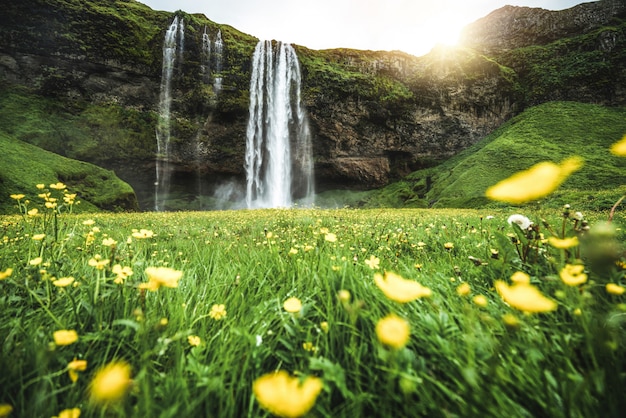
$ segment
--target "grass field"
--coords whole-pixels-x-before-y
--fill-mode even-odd
[[[0,251],[0,388],[0,412],[13,410],[10,416],[89,416],[184,417],[201,416],[230,417],[283,415],[320,417],[483,416],[535,417],[619,416],[626,407],[626,304],[624,268],[624,212],[618,210],[607,225],[608,213],[577,214],[575,207],[563,212],[532,206],[514,210],[385,210],[318,209],[116,214],[68,214],[69,204],[32,211],[36,197],[29,205],[1,218]],[[509,216],[518,213],[534,222],[530,229],[507,223]],[[292,375],[305,382],[301,386],[288,380]],[[63,192],[58,185],[46,199]],[[14,196],[16,206],[29,197]]]

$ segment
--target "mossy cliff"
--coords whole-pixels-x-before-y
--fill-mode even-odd
[[[339,50],[316,51],[296,46],[302,69],[303,93],[313,136],[317,189],[343,188],[366,189],[382,186],[416,169],[428,167],[472,145],[530,105],[558,99],[613,105],[626,104],[625,7],[619,2],[604,0],[549,14],[552,23],[536,37],[530,24],[516,32],[493,31],[522,10],[527,21],[543,22],[546,10],[508,7],[475,23],[463,47],[438,47],[421,58],[398,52]],[[109,168],[133,185],[141,201],[149,202],[153,187],[156,148],[155,131],[160,86],[163,36],[174,14],[156,11],[134,0],[85,1],[81,0],[30,0],[5,4],[0,20],[0,130],[54,152]],[[191,177],[202,177],[208,192],[226,179],[242,180],[252,52],[258,39],[200,15],[180,11],[175,14],[185,19],[185,53],[173,79],[172,131],[174,182],[189,183]],[[212,40],[220,29],[224,44],[222,69],[208,81],[202,70],[202,35],[206,26]],[[597,16],[574,30],[560,30],[572,16]],[[509,39],[504,48],[491,45],[497,37]],[[222,88],[216,90],[213,79],[222,78]]]

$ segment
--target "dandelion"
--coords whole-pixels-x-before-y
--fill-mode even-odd
[[[564,283],[569,286],[577,286],[586,282],[587,280],[587,275],[583,273],[584,269],[584,265],[576,265],[566,264],[560,272],[560,277],[563,282]]]
[[[457,295],[458,294],[460,296],[466,296],[470,294],[471,290],[469,283],[465,282],[461,284],[456,288]]]
[[[130,378],[131,372],[131,368],[126,362],[120,361],[115,361],[105,366],[98,371],[89,386],[90,398],[94,403],[111,403],[121,400],[127,392],[132,382]]]
[[[483,308],[487,306],[488,305],[488,301],[486,297],[483,295],[477,295],[472,299],[474,304],[478,306]]]
[[[213,304],[211,308],[209,315],[211,318],[217,321],[222,319],[226,317],[227,316],[227,312],[224,304]]]
[[[154,236],[154,232],[150,230],[144,229],[136,230],[135,228],[132,232],[132,237],[138,239],[144,239],[151,238]]]
[[[40,265],[43,261],[42,257],[37,257],[29,261],[29,264],[33,266],[35,266]]]
[[[323,383],[321,379],[316,377],[308,376],[301,379],[291,375],[283,370],[266,374],[256,379],[253,384],[253,391],[257,400],[262,407],[274,415],[281,417],[292,418],[301,417],[311,410],[315,403],[319,394],[323,388]]]
[[[622,156],[622,157],[626,156],[626,135],[624,135],[624,137],[619,141],[613,144],[610,148],[610,152],[618,156]]]
[[[140,283],[139,288],[151,291],[155,291],[162,287],[174,288],[178,287],[178,283],[184,272],[165,267],[149,267],[144,271],[148,277],[149,283]]]
[[[337,239],[336,234],[332,233],[327,233],[324,238],[326,241],[331,242],[333,243],[337,241]]]
[[[375,270],[379,268],[380,261],[381,260],[373,255],[371,255],[370,258],[364,261],[367,266],[371,269]]]
[[[508,224],[512,226],[514,224],[518,225],[522,230],[527,230],[533,223],[530,219],[523,215],[519,214],[515,214],[510,216],[507,220]]]
[[[69,376],[72,382],[76,382],[78,379],[78,372],[81,371],[85,371],[87,367],[87,361],[85,360],[77,360],[75,357],[74,360],[69,363],[67,367]]]
[[[374,279],[375,283],[388,298],[400,303],[404,303],[412,301],[422,297],[429,297],[432,293],[431,289],[427,288],[416,282],[411,280],[407,280],[396,274],[391,272],[385,272],[384,276],[380,274],[375,274]]]
[[[538,199],[548,195],[558,188],[571,174],[582,167],[584,161],[579,157],[572,157],[565,160],[560,164],[556,164],[551,162],[542,162],[537,164],[526,170],[519,172],[487,189],[486,194],[488,198],[513,204],[519,204],[524,203]]]
[[[410,327],[408,322],[394,314],[390,314],[378,321],[375,328],[376,334],[380,342],[385,345],[395,349],[401,349],[408,343],[410,335]]]
[[[532,285],[527,283],[516,283],[510,286],[498,279],[494,284],[496,289],[504,301],[514,308],[527,313],[537,313],[553,311],[557,309],[556,302],[544,296],[539,289]]]
[[[549,237],[547,240],[550,245],[555,248],[562,249],[566,249],[574,247],[579,245],[578,237],[574,236],[569,238],[560,239],[556,237]]]
[[[0,271],[0,280],[3,280],[11,276],[13,271],[13,269],[11,268],[6,268],[5,271]]]
[[[71,277],[63,277],[53,281],[53,285],[57,287],[66,287],[70,285],[75,281],[74,277],[69,276]]]
[[[53,333],[54,342],[58,346],[64,346],[72,344],[78,340],[78,333],[74,330],[58,330]]]
[[[302,305],[301,300],[295,297],[291,297],[284,301],[283,306],[283,307],[287,312],[292,313],[298,313],[302,309]]]
[[[193,335],[189,335],[187,338],[189,345],[193,346],[191,347],[196,347],[200,345],[201,343],[201,339],[199,336]]]
[[[608,293],[614,295],[622,295],[626,290],[626,288],[623,287],[619,285],[612,283],[608,283],[605,288]]]

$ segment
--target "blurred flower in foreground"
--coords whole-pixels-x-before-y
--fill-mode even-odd
[[[619,285],[612,283],[608,283],[606,286],[606,291],[611,294],[614,295],[622,295],[626,290],[625,288]]]
[[[613,144],[610,148],[611,153],[618,156],[626,156],[626,135],[624,135],[624,137],[619,141]]]
[[[301,301],[297,298],[295,297],[291,297],[284,301],[283,306],[283,307],[287,312],[292,313],[298,313],[302,309],[302,305]]]
[[[320,378],[309,376],[302,379],[291,375],[283,370],[263,375],[254,381],[253,386],[253,391],[260,405],[273,414],[280,417],[300,417],[306,414],[314,405],[319,394],[323,388],[323,383]]]
[[[584,265],[576,265],[566,264],[564,268],[560,271],[560,275],[561,279],[566,285],[571,286],[577,286],[586,282],[587,280],[587,276],[584,272]]]
[[[63,346],[72,344],[78,340],[78,333],[74,330],[58,330],[53,333],[54,342],[58,346]]]
[[[514,308],[527,313],[533,313],[548,312],[557,309],[557,303],[546,297],[534,286],[530,284],[521,282],[515,283],[511,286],[500,280],[494,282],[496,289],[504,301]]]
[[[373,277],[376,284],[388,298],[397,302],[404,303],[412,301],[422,297],[429,297],[432,293],[431,289],[423,286],[417,282],[411,280],[407,280],[396,274],[391,272],[385,272],[384,276],[378,273]]]
[[[13,411],[13,407],[11,405],[7,404],[0,404],[0,418],[8,417],[11,413]]]
[[[519,204],[531,201],[547,196],[555,190],[566,180],[568,176],[582,167],[584,161],[579,157],[570,157],[560,164],[556,164],[551,162],[542,162],[537,164],[526,170],[519,172],[487,189],[486,196],[493,200],[501,201],[513,204]]]
[[[66,409],[60,412],[58,416],[52,418],[79,418],[82,411],[78,408],[73,408],[71,409]]]
[[[165,267],[147,267],[145,272],[149,280],[149,283],[141,283],[139,286],[140,289],[145,289],[151,291],[155,291],[162,287],[174,288],[178,287],[178,283],[184,272]]]
[[[131,382],[130,376],[131,370],[129,365],[122,361],[117,361],[108,364],[99,370],[91,382],[89,387],[91,400],[96,403],[109,403],[121,400],[129,389]]]
[[[391,313],[377,322],[375,331],[378,338],[381,343],[395,349],[401,349],[408,343],[410,335],[410,327],[407,321]]]

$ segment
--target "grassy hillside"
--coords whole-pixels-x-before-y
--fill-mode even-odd
[[[373,194],[368,201],[367,206],[418,207],[479,207],[491,203],[483,196],[486,188],[518,171],[525,169],[540,161],[559,161],[571,155],[579,155],[585,159],[585,166],[564,183],[559,190],[544,203],[548,205],[559,206],[565,203],[575,204],[582,209],[607,210],[626,190],[626,161],[610,154],[607,148],[626,134],[626,109],[570,102],[550,102],[529,109],[511,120],[480,142],[435,168],[417,171],[398,182],[390,185]]]
[[[5,133],[0,130],[0,154],[3,158],[0,167],[0,213],[17,213],[14,200],[10,199],[10,194],[25,194],[27,199],[36,199],[37,192],[36,185],[61,182],[67,185],[71,193],[77,193],[77,198],[82,203],[75,208],[80,211],[95,211],[99,209],[114,210],[138,210],[137,202],[134,192],[128,184],[122,181],[111,171],[100,168],[91,164],[69,159],[47,151],[19,140]]]

